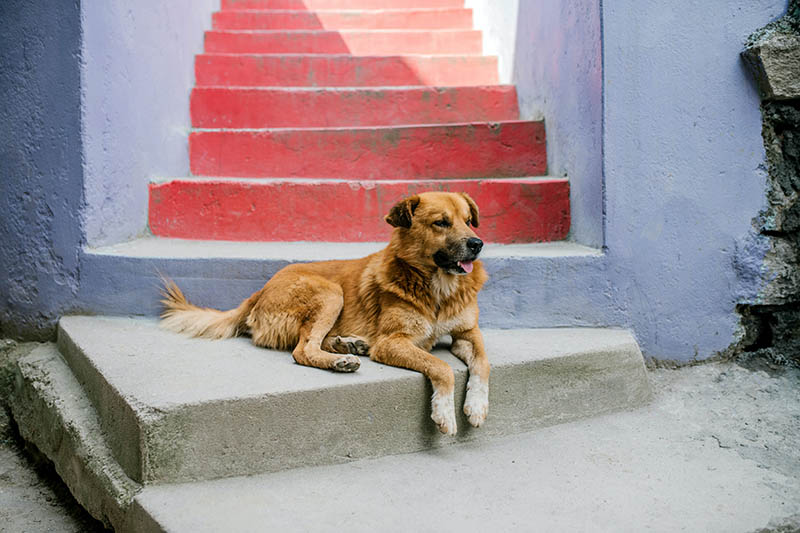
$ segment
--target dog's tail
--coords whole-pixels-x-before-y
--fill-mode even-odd
[[[252,306],[253,297],[248,298],[238,307],[232,310],[224,311],[208,308],[201,308],[190,303],[176,284],[170,280],[164,279],[162,293],[164,310],[161,315],[161,327],[170,331],[187,334],[191,336],[213,339],[222,339],[236,336],[244,332],[246,327],[245,322]]]

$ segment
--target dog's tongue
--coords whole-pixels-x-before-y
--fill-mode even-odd
[[[473,269],[473,262],[471,261],[459,261],[458,264],[466,273],[470,273]]]

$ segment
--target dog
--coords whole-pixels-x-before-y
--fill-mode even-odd
[[[429,352],[440,337],[452,335],[451,352],[468,365],[469,377],[463,410],[472,426],[480,427],[487,417],[490,367],[478,323],[477,295],[488,277],[478,257],[484,244],[471,228],[479,226],[479,206],[466,193],[424,192],[401,200],[392,207],[384,220],[394,228],[387,248],[360,259],[291,264],[278,271],[262,288],[233,310],[221,311],[191,305],[173,282],[165,281],[161,327],[193,336],[218,339],[248,334],[256,346],[290,351],[298,364],[341,372],[354,372],[361,366],[359,356],[368,356],[374,361],[421,372],[432,382],[431,417],[443,434],[454,435],[457,431],[454,400],[454,372],[449,365]]]

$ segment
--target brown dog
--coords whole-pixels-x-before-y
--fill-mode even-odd
[[[249,333],[255,345],[291,351],[298,364],[344,372],[356,371],[360,365],[359,355],[369,355],[374,361],[419,371],[433,384],[432,417],[441,432],[451,435],[456,433],[453,371],[448,364],[429,352],[437,340],[448,333],[453,337],[451,352],[468,364],[469,374],[464,411],[473,426],[481,426],[488,413],[488,382],[490,369],[478,323],[477,294],[488,277],[477,258],[483,244],[470,227],[479,225],[479,209],[469,196],[463,193],[427,192],[407,198],[393,206],[385,220],[395,228],[387,248],[364,258],[289,265],[278,272],[264,286],[235,309],[224,312],[190,305],[176,285],[168,282],[165,292],[162,326],[170,330],[207,338],[223,338]]]

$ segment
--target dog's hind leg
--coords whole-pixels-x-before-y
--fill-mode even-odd
[[[338,318],[343,305],[343,298],[341,290],[337,286],[335,290],[317,288],[319,289],[307,311],[307,318],[301,326],[298,344],[292,352],[293,357],[298,364],[341,372],[352,372],[360,368],[360,359],[354,355],[344,355],[323,350],[323,342]]]
[[[366,340],[355,336],[342,336],[336,335],[326,337],[322,345],[323,349],[335,353],[361,355],[366,356],[369,352],[369,346]]]

